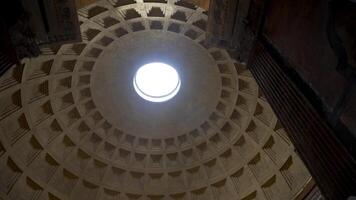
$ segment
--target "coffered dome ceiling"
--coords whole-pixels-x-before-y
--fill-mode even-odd
[[[54,48],[42,49],[42,55],[35,59],[23,60],[23,64],[8,71],[0,80],[0,199],[119,199],[132,200],[136,199],[165,200],[191,199],[198,200],[277,199],[295,199],[310,179],[310,175],[295,152],[290,141],[251,75],[244,65],[232,59],[225,50],[213,48],[207,48],[204,44],[207,15],[202,9],[175,1],[153,0],[140,1],[126,0],[101,1],[79,10],[83,42]],[[147,102],[136,94],[132,82],[136,70],[141,66],[151,62],[163,62],[174,66],[180,75],[182,86],[176,97],[164,103]]]

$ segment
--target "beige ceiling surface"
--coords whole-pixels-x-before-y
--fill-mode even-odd
[[[106,119],[115,124],[125,133],[146,138],[154,138],[161,139],[179,136],[195,130],[198,124],[204,123],[211,113],[215,110],[221,91],[219,71],[213,58],[208,51],[202,50],[202,47],[194,42],[190,39],[175,33],[150,30],[151,31],[140,31],[136,33],[128,34],[122,37],[106,48],[100,60],[97,61],[92,74],[92,85],[91,89],[94,102],[100,111],[105,114]],[[162,62],[167,63],[173,66],[178,70],[182,83],[181,88],[177,96],[171,100],[163,103],[151,103],[141,98],[135,91],[133,87],[133,77],[140,66],[152,62]],[[232,61],[227,60],[227,64],[233,65]]]
[[[246,67],[230,58],[225,50],[204,47],[205,31],[207,17],[202,9],[171,1],[153,0],[149,2],[123,1],[98,1],[79,10],[83,42],[54,48],[42,49],[42,55],[37,58],[23,61],[23,65],[12,68],[0,80],[0,199],[107,199],[134,200],[138,199],[161,200],[184,200],[294,199],[310,179],[310,175],[299,158],[285,133]],[[133,92],[132,80],[135,70],[143,63],[157,59],[174,65],[182,77],[182,88],[176,97],[164,104],[153,104],[144,101]]]
[[[196,5],[207,10],[209,9],[210,0],[182,0],[185,2]],[[82,8],[98,1],[99,0],[75,0],[75,1],[77,8]],[[146,2],[146,0],[137,0],[137,2]],[[122,0],[120,1],[124,2],[127,0]],[[147,2],[151,2],[149,1],[151,0],[147,0]],[[154,2],[154,1],[150,1],[152,2]],[[176,1],[178,0],[173,0]]]

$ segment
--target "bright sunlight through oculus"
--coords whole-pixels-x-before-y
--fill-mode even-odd
[[[178,74],[176,70],[172,66],[162,63],[150,63],[143,66],[139,68],[135,75],[133,82],[134,88],[138,95],[144,99],[153,102],[163,102],[169,100],[175,96],[178,92],[181,86],[181,82]]]

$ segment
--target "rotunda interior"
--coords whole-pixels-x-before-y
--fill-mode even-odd
[[[177,1],[154,0],[136,1],[132,0],[124,1],[101,0],[78,10],[83,42],[42,49],[40,57],[23,60],[21,65],[11,68],[0,80],[0,199],[47,200],[67,199],[178,200],[207,200],[298,199],[304,188],[311,180],[311,176],[296,152],[286,133],[245,64],[233,59],[226,50],[205,46],[207,22],[206,10],[196,6],[188,6]],[[165,102],[152,102],[144,99],[136,93],[133,83],[134,75],[140,67],[151,62],[165,63],[175,67],[180,79],[180,88],[175,96]]]

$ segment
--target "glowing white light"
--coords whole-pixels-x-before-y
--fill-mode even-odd
[[[174,68],[169,65],[162,63],[149,63],[139,68],[134,78],[133,83],[135,90],[138,94],[140,96],[144,99],[153,102],[163,102],[168,100],[174,97],[178,92],[180,88],[181,82],[179,76],[177,72]]]

